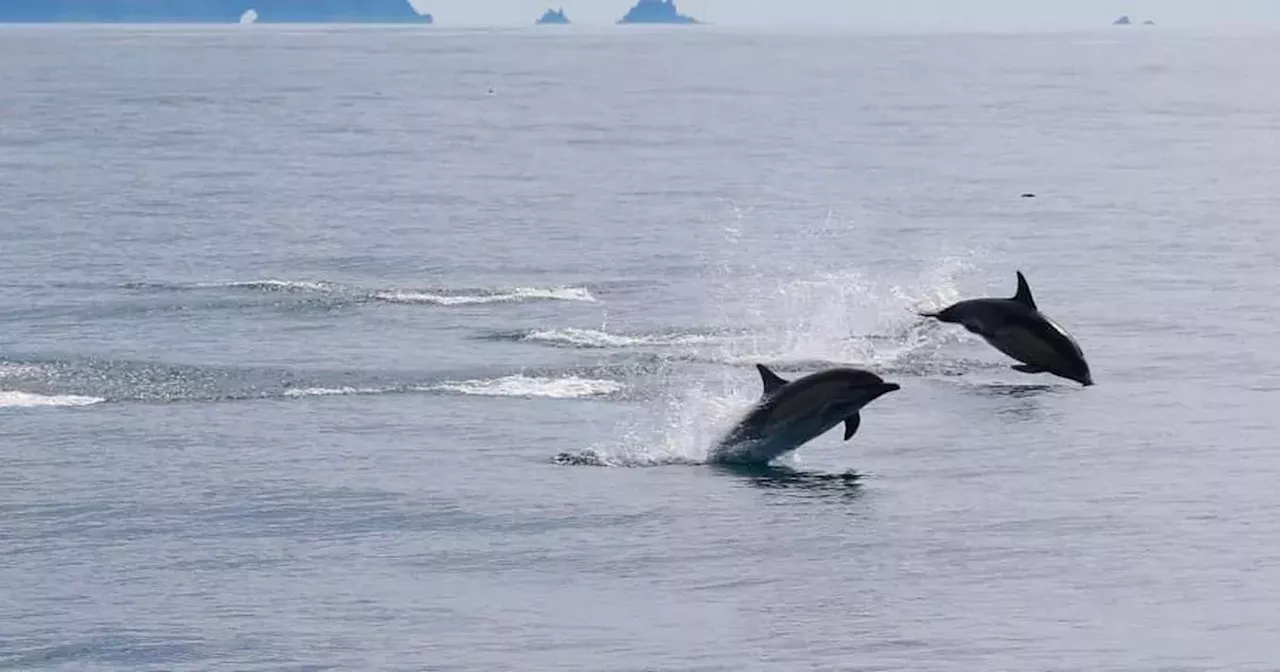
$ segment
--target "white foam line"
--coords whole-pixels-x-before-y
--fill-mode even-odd
[[[541,377],[531,377],[518,374],[497,378],[448,381],[432,385],[400,388],[396,387],[312,387],[287,389],[282,394],[287,397],[298,398],[333,396],[389,394],[399,392],[445,392],[477,396],[518,397],[534,397],[564,399],[582,398],[612,394],[625,389],[625,385],[612,380],[592,379],[573,376],[559,378]]]
[[[468,395],[514,397],[537,397],[565,399],[610,395],[626,388],[618,381],[582,378],[575,376],[559,378],[530,377],[518,374],[499,378],[445,382],[428,388]]]
[[[43,395],[18,391],[8,391],[0,390],[0,408],[67,407],[87,406],[104,402],[104,398],[74,395]]]
[[[395,303],[446,305],[444,306],[547,300],[586,302],[597,302],[586,287],[525,288],[494,291],[490,293],[462,294],[447,294],[436,292],[397,290],[380,291],[373,293],[373,297],[379,300]]]
[[[40,367],[35,366],[18,364],[0,363],[0,378],[33,376],[44,372]]]
[[[298,398],[305,397],[380,394],[395,391],[389,388],[360,388],[346,386],[338,388],[310,387],[306,388],[291,388],[284,391],[285,396]]]
[[[212,288],[216,287],[233,288],[242,288],[272,290],[325,292],[332,290],[332,285],[328,283],[315,281],[299,281],[264,279],[265,280],[237,281],[221,283],[208,283],[197,286]]]
[[[712,342],[714,338],[706,335],[692,334],[653,335],[631,336],[616,334],[594,329],[570,328],[531,331],[520,338],[525,341],[567,345],[588,348],[606,348],[636,346],[669,346],[694,345]]]

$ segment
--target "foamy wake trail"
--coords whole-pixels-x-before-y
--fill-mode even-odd
[[[383,287],[368,288],[324,281],[309,280],[259,279],[256,280],[207,283],[195,284],[195,288],[228,288],[277,293],[320,294],[339,300],[372,300],[392,303],[449,306],[536,301],[597,302],[586,286],[513,287],[507,288],[457,289],[432,288],[426,289]]]
[[[288,397],[309,397],[332,396],[362,395],[382,394],[396,392],[396,388],[360,388],[346,386],[334,388],[317,387],[299,388],[291,388],[284,391],[284,395]]]
[[[287,389],[283,395],[295,398],[337,396],[390,394],[414,392],[440,392],[476,396],[515,397],[566,399],[597,397],[612,395],[625,389],[625,384],[610,380],[583,378],[578,376],[556,377],[533,377],[517,374],[498,378],[449,381],[434,384],[393,387],[312,387]]]
[[[393,303],[420,304],[429,304],[447,306],[534,301],[538,300],[549,301],[593,302],[598,301],[586,287],[551,287],[547,288],[527,287],[520,287],[507,290],[498,290],[470,293],[452,293],[433,291],[390,290],[373,292],[374,299]]]
[[[6,391],[0,390],[0,408],[66,407],[86,406],[105,402],[104,398],[76,395],[45,395],[16,391]]]
[[[37,376],[45,372],[40,367],[29,365],[0,362],[0,378],[13,378]]]
[[[643,346],[692,346],[713,342],[717,337],[705,334],[683,333],[667,334],[633,335],[618,334],[594,329],[572,328],[561,328],[529,331],[518,338],[522,341],[544,343],[550,345],[583,348],[621,348]]]
[[[302,281],[266,279],[250,281],[239,281],[223,283],[213,283],[197,285],[201,287],[222,287],[281,292],[328,292],[333,290],[337,287],[330,283],[318,281]]]
[[[542,377],[533,377],[517,374],[494,379],[484,379],[447,382],[432,386],[431,389],[446,391],[469,395],[511,397],[537,397],[567,399],[606,396],[622,391],[626,387],[620,382],[609,380],[583,378],[576,376],[558,378]]]

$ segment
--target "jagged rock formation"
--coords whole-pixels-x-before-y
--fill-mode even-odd
[[[679,14],[673,0],[639,0],[618,23],[622,24],[635,23],[688,24],[698,24],[697,20],[689,16]]]
[[[557,10],[548,9],[536,23],[540,25],[551,24],[569,24],[570,22],[562,7],[561,9]]]

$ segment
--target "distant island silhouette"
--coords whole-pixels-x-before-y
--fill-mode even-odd
[[[558,10],[554,10],[548,9],[536,23],[540,25],[553,24],[569,24],[570,22],[562,7]]]
[[[1134,25],[1132,20],[1127,14],[1114,21],[1112,25],[1121,26],[1125,26]],[[1148,26],[1153,26],[1157,24],[1152,20],[1148,19],[1148,20],[1143,21],[1143,25]]]
[[[641,23],[674,24],[696,24],[700,22],[690,16],[679,14],[673,0],[639,0],[618,23],[622,24]]]
[[[314,0],[0,0],[0,22],[87,22],[110,23],[236,23],[250,17],[259,22],[313,23],[318,22],[382,23],[432,23],[431,14],[418,14],[406,0],[328,0],[321,2]]]

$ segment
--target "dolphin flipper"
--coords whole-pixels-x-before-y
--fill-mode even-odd
[[[1025,364],[1021,364],[1017,365],[1013,365],[1011,368],[1016,371],[1029,374],[1033,374],[1044,373],[1048,371],[1047,369]]]
[[[786,385],[790,382],[782,378],[762,364],[757,364],[756,366],[762,378],[763,390],[763,396],[767,397]]]
[[[845,425],[844,440],[847,441],[856,433],[860,425],[861,420],[860,413],[856,413],[845,419]]]

